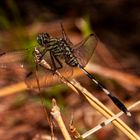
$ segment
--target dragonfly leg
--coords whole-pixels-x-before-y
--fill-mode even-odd
[[[48,50],[48,48],[46,48],[42,51],[41,55],[42,54],[39,59],[41,61],[47,52]]]
[[[65,40],[66,40],[68,44],[73,45],[73,44],[70,40],[66,34],[62,23],[60,23],[61,26],[62,36],[64,39]]]
[[[37,50],[38,50],[36,47],[35,49],[32,54],[33,54],[33,55],[37,61],[36,60],[37,63],[41,62],[41,61],[46,53],[47,53],[48,49],[49,48],[45,48],[41,53],[40,50],[38,54]]]
[[[53,53],[52,52],[50,52],[51,60],[52,60],[52,64],[53,66],[52,66],[53,68],[52,68],[53,73],[55,73],[56,70],[61,69],[63,67],[61,63],[57,57],[53,55]],[[59,66],[56,66],[56,62],[59,64]],[[55,61],[56,61],[56,62]]]

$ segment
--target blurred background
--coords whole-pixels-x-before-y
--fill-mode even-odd
[[[0,53],[7,51],[8,52],[30,48],[30,49],[37,45],[36,40],[37,33],[47,32],[53,36],[61,36],[60,22],[62,22],[68,36],[74,44],[78,42],[84,38],[82,37],[93,32],[98,36],[98,44],[95,52],[91,60],[95,67],[92,72],[96,77],[100,81],[111,91],[128,106],[140,99],[140,38],[140,2],[137,0],[115,0],[111,1],[99,0],[70,0],[72,1],[61,0],[57,1],[53,0],[49,1],[41,0],[26,0],[22,1],[14,0],[0,0]],[[37,92],[33,90],[30,90],[7,96],[0,98],[0,138],[3,140],[29,140],[33,139],[38,140],[45,140],[42,138],[36,136],[50,135],[49,127],[45,118],[41,107],[40,98]],[[69,126],[72,112],[74,115],[74,124],[81,133],[82,133],[95,126],[104,119],[102,115],[92,108],[89,105],[83,98],[73,93],[73,91],[63,84],[60,84],[52,87],[46,88],[42,91],[45,98],[45,104],[47,108],[51,108],[51,100],[54,96],[60,107],[67,126]],[[26,76],[29,72],[32,66],[32,56],[28,54],[24,60],[19,61],[18,55],[13,55],[14,60],[5,58],[10,67],[5,69],[0,69],[0,87],[2,88],[24,80]],[[108,107],[116,113],[119,111],[107,97],[85,76],[82,75],[76,78],[76,79],[97,97],[102,102]],[[109,139],[114,140],[120,139],[127,140],[126,136],[111,124],[86,139],[99,140],[103,139],[105,140]],[[129,118],[125,116],[121,117],[136,133],[140,135],[140,110],[136,107],[132,112],[133,117]],[[54,133],[58,139],[63,139],[63,138],[58,127],[54,127]],[[108,72],[115,70],[119,75],[112,74],[109,78],[107,75]],[[19,68],[18,66],[22,62],[25,66],[25,68]],[[102,72],[97,71],[95,66],[100,66]],[[119,81],[117,77],[121,77]]]

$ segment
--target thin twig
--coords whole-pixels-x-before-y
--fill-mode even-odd
[[[66,140],[71,140],[71,138],[68,132],[64,123],[60,112],[60,108],[57,106],[56,101],[54,98],[52,101],[52,107],[51,114],[55,120],[58,124],[58,126],[59,126],[62,133],[65,139]]]
[[[79,140],[83,140],[82,136],[81,135],[76,128],[75,126],[74,128],[73,121],[73,117],[69,125],[71,134],[74,138]]]
[[[118,118],[124,114],[124,112],[120,111],[122,112],[120,112],[114,116],[109,119],[106,120],[100,123],[100,124],[88,131],[83,134],[82,135],[83,138],[85,138],[89,136],[102,128],[109,124],[114,120],[117,118]],[[140,101],[138,101],[129,107],[128,106],[128,110],[129,110],[140,104]]]
[[[108,119],[114,116],[115,114],[112,112],[105,106],[96,98],[88,91],[77,82],[78,81],[72,80],[71,82],[84,96],[91,105],[94,108],[99,112],[105,117]],[[112,121],[112,123],[126,135],[131,139],[135,140],[139,140],[140,138],[131,128],[124,123],[121,119],[118,118]]]
[[[0,97],[6,96],[9,95],[23,91],[28,90],[28,88],[26,84],[25,85],[25,81],[24,81],[11,85],[7,86],[0,89]],[[35,79],[34,78],[34,80],[35,80]]]

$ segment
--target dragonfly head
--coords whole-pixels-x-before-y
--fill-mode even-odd
[[[42,33],[37,36],[37,40],[38,44],[44,47],[47,45],[50,40],[50,35],[47,33]]]

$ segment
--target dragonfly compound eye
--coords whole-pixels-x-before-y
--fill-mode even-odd
[[[43,41],[42,36],[40,33],[37,37],[37,43],[40,45],[42,45]]]
[[[49,40],[50,36],[48,33],[44,33],[43,36],[44,34],[44,38],[48,38]]]
[[[49,34],[45,33],[41,33],[43,34],[40,34],[37,36],[37,40],[38,44],[42,46],[46,46],[50,39],[50,38]]]

